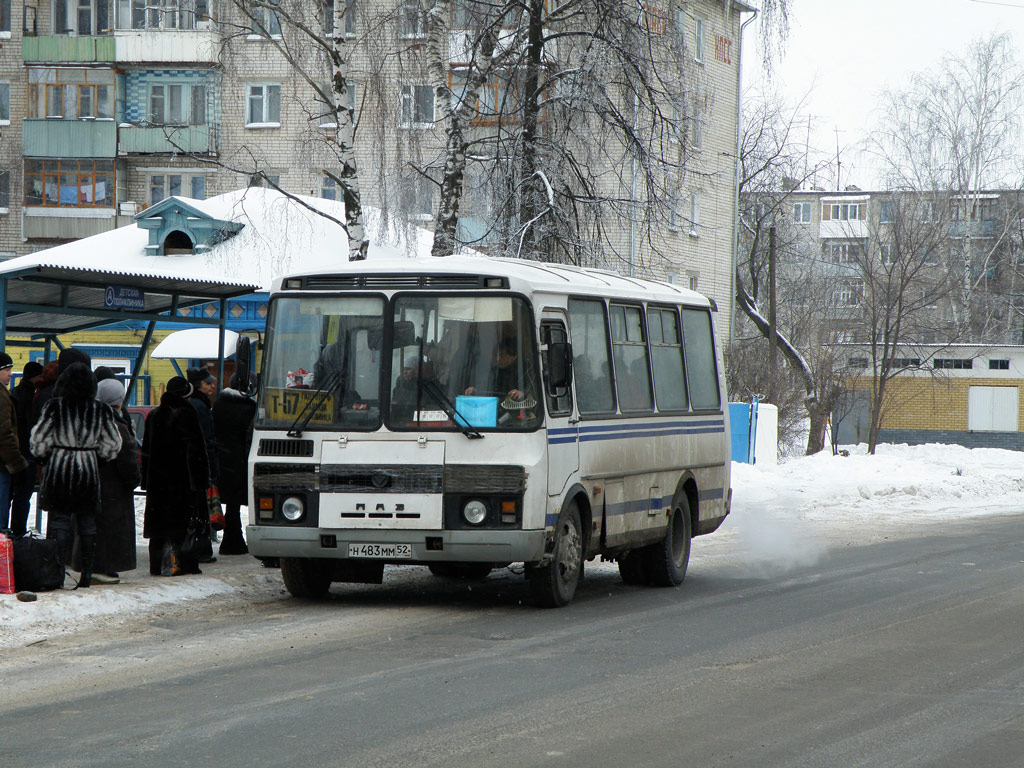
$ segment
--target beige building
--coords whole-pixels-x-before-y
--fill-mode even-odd
[[[265,7],[247,18],[230,0],[41,0],[33,6],[18,0],[0,0],[0,99],[0,256],[20,255],[123,225],[137,212],[170,195],[203,198],[247,185],[258,171],[287,191],[335,198],[339,190],[323,171],[339,171],[332,118],[317,100],[312,84],[330,80],[326,59],[311,40],[300,40],[280,15]],[[604,220],[600,247],[587,260],[626,273],[663,278],[697,288],[719,303],[719,330],[727,336],[731,305],[741,21],[753,9],[732,0],[663,0],[643,4],[642,25],[668,64],[678,69],[680,100],[659,107],[683,126],[658,146],[662,154],[678,153],[677,167],[646,194],[629,152],[600,135],[575,134],[568,140],[587,153],[588,168],[606,196],[632,201]],[[364,203],[383,209],[394,227],[432,226],[445,131],[426,55],[426,29],[420,0],[350,0],[344,15],[352,102],[357,114],[356,148]],[[494,179],[470,163],[458,234],[477,248],[495,247]],[[474,2],[457,0],[444,39],[445,68],[454,91],[465,68],[465,30]],[[474,139],[501,133],[484,108],[509,98],[509,85],[490,81],[481,89],[479,118],[470,126]],[[282,10],[314,31],[323,29],[333,4],[281,0]],[[548,53],[545,72],[552,77],[561,63]],[[567,61],[575,54],[568,43],[555,52]]]

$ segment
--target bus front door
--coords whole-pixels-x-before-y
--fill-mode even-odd
[[[543,379],[547,409],[548,495],[560,496],[579,467],[578,422],[573,401],[571,381],[554,387],[550,374],[551,368],[550,352],[552,344],[569,342],[566,319],[563,314],[545,310],[542,316],[541,331],[541,341],[544,346],[542,354],[545,368]]]

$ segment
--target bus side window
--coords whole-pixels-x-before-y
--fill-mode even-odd
[[[721,405],[715,359],[714,344],[710,314],[707,310],[682,309],[686,373],[689,386],[690,404],[694,410],[720,409]]]
[[[552,387],[548,377],[549,365],[548,358],[549,352],[545,352],[544,371],[544,384],[548,405],[549,415],[565,415],[572,412],[572,400],[569,386]],[[542,343],[549,346],[554,343],[568,343],[568,337],[564,326],[559,322],[546,322],[542,324],[541,333]]]
[[[610,310],[612,325],[612,344],[616,386],[621,412],[650,411],[653,407],[647,351],[641,307],[632,305],[611,305]]]
[[[648,307],[648,327],[657,407],[661,411],[682,411],[688,408],[681,341],[678,318],[674,309]]]
[[[573,350],[573,374],[578,408],[581,414],[609,413],[616,411],[610,363],[607,317],[604,302],[600,300],[571,299],[568,303]]]

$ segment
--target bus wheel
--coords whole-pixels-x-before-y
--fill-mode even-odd
[[[646,585],[650,581],[647,570],[647,564],[642,551],[634,551],[618,558],[618,568],[623,582],[628,585]]]
[[[572,501],[561,511],[556,528],[553,557],[547,564],[528,568],[528,574],[532,594],[536,603],[543,607],[561,607],[567,605],[572,599],[581,578],[583,562],[583,537],[578,508],[576,502]]]
[[[691,536],[690,511],[686,495],[680,492],[673,504],[672,516],[664,541],[648,548],[647,571],[652,583],[658,586],[678,586],[683,580],[687,570],[690,553]]]
[[[285,586],[291,595],[298,598],[321,598],[327,594],[331,584],[331,575],[328,563],[308,558],[280,558],[281,571]]]
[[[431,573],[437,577],[468,581],[476,581],[485,579],[493,569],[489,563],[435,563],[428,566]]]

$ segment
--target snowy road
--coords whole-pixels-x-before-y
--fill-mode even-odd
[[[285,597],[213,611],[172,612],[137,622],[129,633],[66,635],[5,653],[1,663],[0,734],[5,768],[173,764],[179,766],[465,766],[552,765],[883,766],[1016,765],[1024,732],[1024,646],[1020,632],[1024,603],[1024,516],[1006,515],[932,527],[933,534],[830,549],[812,562],[769,577],[745,572],[732,559],[703,554],[680,591],[625,587],[609,567],[593,568],[575,603],[563,611],[540,611],[521,605],[522,587],[515,575],[496,576],[468,591],[405,568],[382,586],[336,588],[326,603],[305,604]]]

